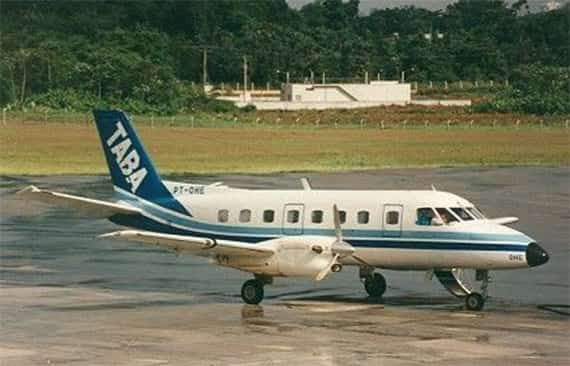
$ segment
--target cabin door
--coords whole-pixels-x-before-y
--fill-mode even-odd
[[[402,205],[392,204],[385,204],[383,208],[383,235],[391,237],[399,237],[402,235],[403,207]]]
[[[283,211],[282,226],[282,231],[284,235],[299,235],[303,234],[304,209],[304,205],[300,204],[286,204]]]

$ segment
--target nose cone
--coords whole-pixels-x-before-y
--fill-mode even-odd
[[[535,243],[531,243],[527,246],[526,253],[526,258],[527,264],[531,267],[542,265],[548,262],[549,256],[547,252],[541,247]]]

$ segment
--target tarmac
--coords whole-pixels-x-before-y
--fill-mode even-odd
[[[519,216],[520,222],[513,226],[531,236],[551,254],[550,263],[531,269],[492,272],[491,297],[482,313],[465,312],[462,301],[451,296],[434,280],[429,282],[421,272],[384,271],[389,288],[382,302],[367,298],[354,268],[347,268],[318,284],[308,280],[277,279],[274,286],[266,287],[266,298],[261,306],[243,305],[239,293],[242,282],[250,277],[244,273],[211,265],[203,260],[131,243],[98,240],[95,236],[118,228],[105,220],[90,220],[72,215],[69,211],[21,201],[12,194],[28,184],[107,200],[112,194],[108,177],[0,177],[0,365],[303,365],[417,365],[427,363],[442,365],[566,365],[570,363],[570,268],[570,170],[566,167],[413,169],[321,174],[246,175],[175,178],[184,181],[207,182],[222,181],[233,186],[249,188],[300,188],[299,177],[308,176],[315,188],[392,189],[424,189],[434,185],[439,189],[454,192],[476,203],[489,216]]]

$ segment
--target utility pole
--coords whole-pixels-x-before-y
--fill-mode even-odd
[[[203,51],[203,84],[205,89],[205,85],[206,87],[208,77],[207,74],[207,48],[204,48]]]
[[[243,56],[243,78],[244,96],[244,101],[248,100],[247,99],[247,76],[248,67],[247,62],[247,56]]]

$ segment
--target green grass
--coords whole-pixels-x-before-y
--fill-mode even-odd
[[[568,165],[570,158],[570,143],[568,130],[564,128],[470,128],[463,127],[390,129],[364,128],[226,128],[150,127],[138,124],[137,128],[151,156],[161,172],[170,174],[259,173],[291,171],[321,171],[371,169],[394,167],[479,166],[530,165]],[[107,170],[94,126],[80,123],[71,124],[53,123],[17,123],[0,126],[0,175],[105,174]]]

